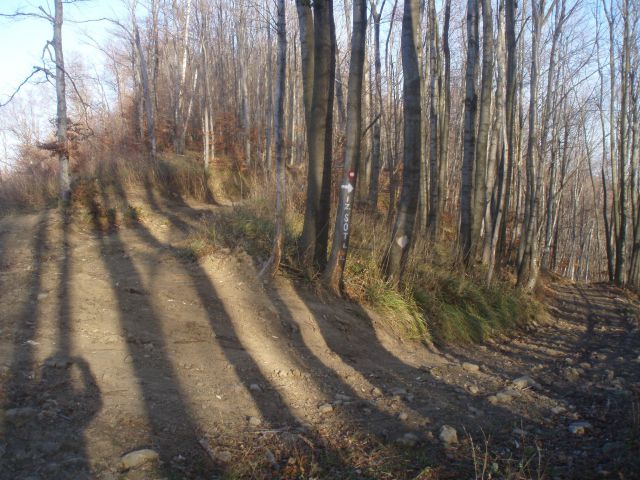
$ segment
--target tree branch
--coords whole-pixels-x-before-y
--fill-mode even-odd
[[[36,74],[40,72],[44,71],[44,69],[40,67],[34,66],[34,69],[29,76],[28,76],[23,80],[9,97],[6,102],[0,102],[0,107],[3,107],[9,104],[13,99],[19,92],[24,85],[27,84],[30,79]]]

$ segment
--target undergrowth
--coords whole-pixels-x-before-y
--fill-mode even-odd
[[[487,286],[481,271],[470,275],[459,267],[445,245],[418,242],[411,253],[402,287],[396,288],[386,281],[380,266],[388,240],[388,227],[380,216],[363,209],[354,215],[351,243],[344,278],[344,292],[350,299],[368,306],[379,314],[389,328],[404,338],[431,343],[481,343],[494,336],[524,325],[533,319],[541,319],[544,315],[543,307],[530,296],[516,289],[507,280],[497,280]],[[272,245],[273,231],[273,198],[269,189],[254,185],[253,194],[241,204],[220,214],[204,228],[208,241],[225,247],[243,249],[260,264],[268,258]],[[301,277],[321,288],[319,277],[309,278],[307,271],[300,266],[297,241],[302,231],[304,209],[301,197],[288,198],[285,242],[282,264],[284,273]],[[207,252],[201,231],[191,237],[194,252]]]
[[[113,185],[123,192],[131,188],[152,188],[169,197],[176,198],[191,198],[196,200],[212,202],[224,198],[238,198],[248,189],[247,180],[234,169],[225,167],[217,169],[219,165],[212,166],[214,173],[210,175],[204,175],[202,162],[197,153],[189,152],[185,155],[161,154],[155,163],[150,162],[146,156],[139,152],[132,151],[114,155],[91,155],[81,160],[76,159],[72,166],[74,171],[72,185],[73,194],[78,197],[77,191],[83,189],[88,183],[96,181],[101,185]],[[58,201],[58,164],[51,158],[45,158],[35,165],[20,166],[9,172],[0,175],[0,215],[17,211],[31,211],[43,208],[56,206]],[[224,166],[231,161],[220,157],[217,162]]]

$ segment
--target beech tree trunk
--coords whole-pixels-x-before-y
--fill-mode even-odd
[[[475,156],[472,216],[471,242],[470,251],[471,257],[476,257],[480,243],[482,226],[487,204],[487,174],[487,154],[488,142],[491,119],[493,68],[494,64],[492,11],[491,0],[481,0],[482,4],[483,32],[482,67],[479,120]]]
[[[404,120],[404,138],[402,187],[393,231],[384,264],[384,271],[388,279],[397,284],[401,279],[413,238],[420,186],[419,178],[421,158],[421,90],[420,67],[418,61],[419,40],[417,36],[420,13],[418,0],[405,0],[402,24],[401,45],[403,68],[403,76],[404,96],[403,100]]]
[[[287,49],[285,0],[278,0],[277,7],[277,44],[278,48],[277,59],[277,73],[275,99],[274,127],[275,133],[275,159],[276,181],[276,199],[275,232],[274,241],[271,256],[261,272],[261,276],[268,275],[273,276],[278,270],[281,260],[285,234],[285,171],[283,147],[284,139],[284,101],[286,85],[286,55]]]
[[[373,22],[374,32],[374,81],[375,97],[374,105],[371,106],[377,118],[372,128],[372,142],[371,163],[369,183],[368,202],[371,208],[375,211],[377,210],[379,187],[379,178],[382,159],[381,158],[381,131],[383,107],[381,65],[380,36],[380,31],[381,17],[386,0],[383,0],[379,11],[378,11],[374,0],[371,0],[371,14]]]
[[[301,241],[302,262],[308,268],[323,269],[325,265],[328,239],[328,225],[330,209],[330,191],[333,105],[335,74],[335,29],[333,21],[333,0],[318,0],[313,3],[314,29],[314,49],[313,90],[310,119],[307,138],[309,159],[306,208]]]
[[[465,102],[464,125],[463,156],[460,192],[460,222],[459,241],[464,262],[469,262],[472,251],[473,217],[473,179],[476,155],[476,126],[477,104],[476,81],[478,71],[477,60],[479,49],[478,15],[479,13],[478,0],[467,0],[467,7],[466,21],[467,29],[467,58],[465,78]]]
[[[362,91],[365,51],[366,23],[366,0],[353,0],[353,23],[351,43],[351,53],[348,86],[347,115],[343,173],[340,186],[339,197],[331,255],[325,273],[325,281],[331,290],[337,293],[341,290],[344,269],[348,252],[351,227],[353,219],[353,206],[355,189],[357,182],[360,151],[362,135]]]

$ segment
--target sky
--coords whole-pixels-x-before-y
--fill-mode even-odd
[[[0,18],[0,104],[6,102],[10,96],[32,71],[34,66],[42,65],[42,53],[47,41],[52,39],[52,25],[44,19],[22,17],[21,19]],[[84,0],[74,4],[65,4],[62,38],[66,62],[79,57],[88,71],[101,71],[104,57],[102,53],[92,45],[91,38],[99,44],[115,29],[109,21],[85,22],[101,18],[122,18],[126,16],[126,9],[122,0]],[[14,125],[27,121],[40,136],[46,136],[50,131],[50,120],[55,114],[54,86],[47,84],[34,84],[30,82],[22,88],[9,105],[0,108],[0,169],[10,165],[13,149],[19,142],[19,138],[11,131]],[[0,14],[11,14],[17,11],[38,13],[41,6],[47,12],[53,11],[53,0],[0,0]],[[38,74],[32,80],[42,80],[44,75]]]
[[[41,64],[42,51],[47,41],[52,38],[52,25],[45,20],[32,18],[18,20],[1,18],[0,23],[0,93],[0,102],[4,102],[15,89],[33,70],[33,66]],[[113,27],[109,22],[72,23],[72,21],[83,21],[106,17],[113,18],[123,17],[125,8],[121,0],[86,0],[74,5],[65,5],[63,31],[63,46],[66,58],[79,54],[87,65],[102,63],[102,55],[92,46],[87,34],[97,40],[104,38]],[[0,13],[6,14],[18,11],[31,12],[38,12],[38,6],[53,12],[53,0],[0,0]]]

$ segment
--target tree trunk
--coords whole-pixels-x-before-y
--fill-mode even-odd
[[[614,281],[616,285],[621,286],[626,282],[626,235],[627,225],[626,202],[626,169],[628,145],[627,138],[628,81],[630,66],[630,52],[631,48],[629,34],[629,0],[623,0],[623,36],[622,55],[620,72],[621,94],[619,121],[618,175],[619,213],[619,227],[616,242],[616,257]]]
[[[63,8],[63,0],[55,0],[55,10],[53,43],[56,67],[56,72],[55,76],[56,84],[56,97],[57,101],[56,116],[56,126],[57,148],[59,166],[60,170],[59,175],[59,195],[61,207],[65,208],[69,205],[71,198],[71,182],[69,166],[69,156],[67,140],[67,132],[68,124],[67,117],[65,69],[62,42]]]
[[[142,46],[136,18],[134,14],[133,19],[134,38],[138,54],[139,60],[138,64],[142,83],[144,103],[147,123],[147,133],[149,145],[150,155],[152,162],[156,162],[157,158],[157,144],[155,130],[152,99],[149,81],[148,67],[143,47]]]
[[[272,60],[272,50],[271,27],[269,23],[267,26],[267,69],[267,122],[265,130],[265,167],[268,172],[272,172],[272,159],[271,155],[272,143],[272,125],[275,129],[275,118],[271,118],[274,116],[274,108],[272,96],[273,87],[272,82],[273,73]]]
[[[274,242],[271,256],[261,272],[261,276],[268,275],[273,276],[278,270],[281,260],[285,234],[285,170],[283,150],[284,136],[284,100],[286,85],[286,52],[287,48],[285,0],[278,0],[277,7],[277,43],[278,47],[277,60],[277,70],[274,123],[275,135],[275,159],[276,181],[276,200],[275,233]]]
[[[342,286],[342,279],[349,245],[350,231],[353,215],[352,211],[355,189],[357,182],[359,159],[362,134],[362,86],[365,52],[366,22],[366,7],[365,0],[353,0],[353,24],[351,44],[351,52],[348,88],[346,133],[343,172],[339,195],[339,199],[331,254],[325,274],[325,281],[331,290],[338,293]]]
[[[403,182],[393,232],[384,264],[385,275],[395,284],[400,283],[413,237],[419,193],[419,184],[421,141],[421,88],[420,69],[417,50],[419,46],[417,35],[420,15],[418,0],[405,0],[402,25],[401,46],[403,69],[403,78],[404,96],[403,100],[404,120]]]
[[[185,150],[185,146],[186,128],[183,128],[183,124],[188,120],[185,116],[183,111],[184,107],[186,90],[186,77],[188,58],[188,48],[189,32],[191,9],[191,0],[187,0],[184,29],[183,33],[181,59],[178,81],[176,85],[176,103],[174,109],[174,149],[176,154],[183,155]]]
[[[470,249],[471,257],[467,260],[473,260],[477,255],[481,237],[482,225],[485,213],[487,192],[487,150],[489,133],[491,121],[492,90],[493,68],[493,32],[491,0],[481,0],[482,5],[483,29],[482,70],[478,132],[475,155],[474,180],[472,214],[471,245]]]
[[[318,0],[313,3],[314,21],[314,45],[313,92],[307,142],[308,142],[309,164],[305,216],[301,241],[302,262],[308,268],[323,269],[325,265],[328,239],[328,227],[330,204],[330,194],[333,103],[335,76],[335,29],[333,23],[333,0]]]
[[[538,212],[540,175],[542,170],[541,165],[537,165],[538,152],[537,117],[538,85],[539,68],[538,63],[539,43],[544,17],[544,0],[532,0],[532,19],[533,23],[530,76],[529,111],[529,125],[526,168],[527,190],[525,209],[524,230],[522,238],[522,251],[517,274],[517,285],[532,291],[535,286],[539,270],[538,247],[537,233],[538,229]]]
[[[479,51],[478,28],[478,15],[479,11],[478,0],[467,0],[466,24],[467,28],[467,57],[465,81],[464,143],[460,195],[460,221],[459,242],[465,264],[470,260],[472,247],[472,238],[473,214],[472,210],[473,200],[473,183],[474,165],[476,157],[476,124],[477,102],[476,83],[477,73],[477,59]]]
[[[428,12],[430,29],[429,33],[430,71],[429,94],[429,127],[430,131],[428,155],[429,167],[429,198],[428,205],[427,230],[432,239],[436,238],[439,227],[439,222],[441,187],[441,150],[440,130],[441,116],[440,107],[442,103],[440,99],[441,92],[438,87],[441,76],[441,67],[439,47],[438,23],[436,13],[435,0],[428,0]]]
[[[449,41],[450,18],[451,12],[451,0],[445,0],[444,22],[442,38],[444,58],[444,83],[441,90],[442,94],[443,106],[442,118],[440,123],[441,129],[439,136],[441,142],[438,166],[440,174],[439,183],[440,189],[438,197],[438,218],[434,229],[434,233],[437,237],[441,216],[444,211],[448,193],[447,184],[447,175],[449,160],[449,130],[451,106],[451,57]]]
[[[379,13],[377,10],[375,2],[371,0],[371,13],[374,24],[374,71],[375,105],[372,105],[372,109],[375,113],[377,119],[372,128],[372,150],[370,176],[369,181],[368,204],[375,211],[377,211],[378,198],[379,178],[381,163],[381,130],[383,106],[382,90],[381,69],[380,30],[381,16],[386,0],[383,0]]]
[[[497,73],[495,119],[489,159],[489,168],[491,184],[487,186],[488,193],[485,206],[485,239],[483,255],[483,262],[487,267],[487,281],[491,283],[495,268],[496,252],[505,203],[506,191],[509,187],[506,182],[507,178],[504,170],[506,161],[509,155],[506,126],[506,103],[505,66],[506,62],[505,43],[505,14],[504,1],[500,0],[498,17],[497,47],[496,45]],[[494,188],[493,181],[497,177],[495,204],[495,216],[492,212],[491,203],[491,193]],[[499,171],[496,176],[496,166]]]
[[[310,128],[313,92],[315,55],[314,40],[314,24],[313,13],[311,7],[311,2],[304,0],[296,0],[296,7],[298,15],[299,23],[300,47],[302,72],[303,94],[303,99],[307,133]]]

